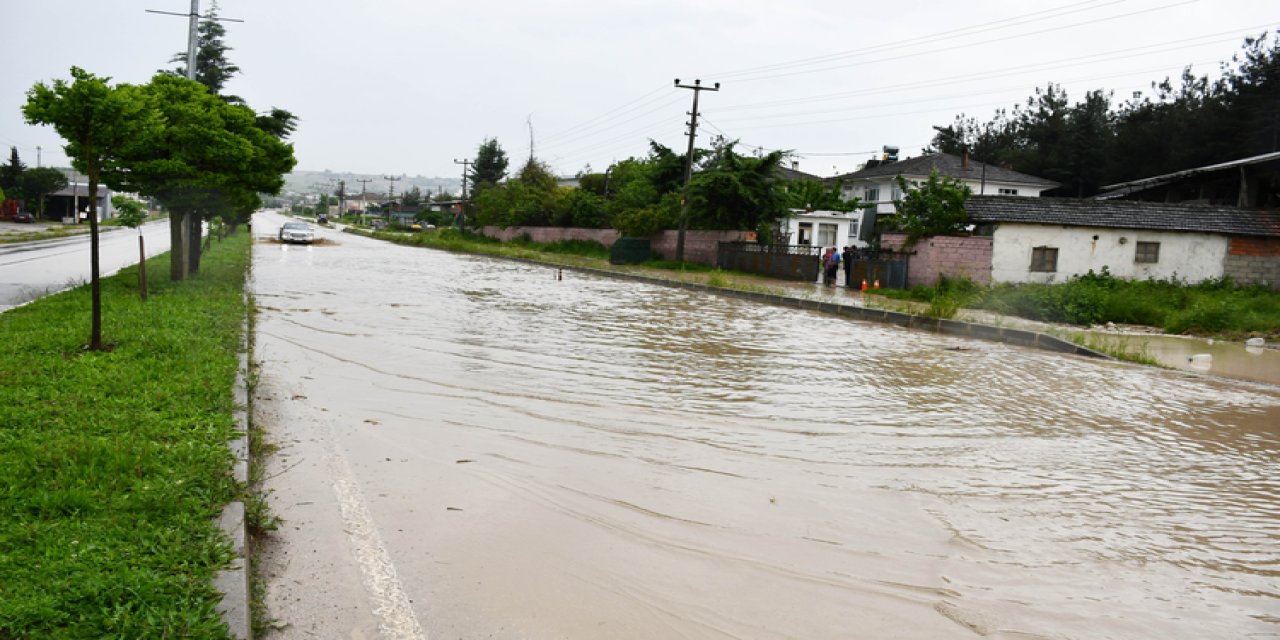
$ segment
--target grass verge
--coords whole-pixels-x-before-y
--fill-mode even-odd
[[[227,444],[234,430],[232,393],[245,308],[243,293],[250,238],[243,232],[214,245],[202,260],[201,273],[180,284],[167,281],[167,254],[150,260],[150,301],[139,301],[136,266],[103,281],[103,335],[111,351],[83,352],[89,332],[89,290],[84,286],[0,314],[0,441],[0,638],[224,638],[227,631],[214,607],[220,598],[211,585],[212,576],[231,559],[231,550],[215,521],[222,506],[243,492],[229,475],[233,460]]]

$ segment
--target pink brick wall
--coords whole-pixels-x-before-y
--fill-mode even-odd
[[[621,236],[615,229],[602,229],[545,227],[512,227],[504,229],[496,226],[487,226],[480,229],[483,235],[505,241],[526,234],[534,241],[547,243],[570,239],[595,241],[609,247]],[[744,231],[687,231],[685,239],[685,261],[709,265],[716,265],[719,241],[755,241],[755,233]],[[668,230],[650,237],[652,250],[661,254],[664,259],[675,260],[678,231]]]
[[[599,242],[607,247],[612,245],[620,235],[616,230],[610,229],[539,227],[518,227],[502,228],[494,226],[487,226],[482,228],[481,233],[486,236],[498,239],[505,242],[522,235],[527,234],[533,241],[546,243],[557,242],[563,240],[587,240]]]
[[[908,286],[924,285],[929,286],[935,285],[940,275],[951,277],[966,277],[978,283],[989,284],[991,280],[992,248],[992,239],[988,237],[958,236],[933,236],[919,239],[911,251],[915,252],[910,258],[908,273]],[[881,240],[881,247],[900,249],[905,241],[905,234],[884,233]]]

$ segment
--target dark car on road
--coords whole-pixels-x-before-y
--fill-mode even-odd
[[[14,221],[20,223],[35,223],[35,218],[31,213],[25,212],[21,212],[15,215]]]

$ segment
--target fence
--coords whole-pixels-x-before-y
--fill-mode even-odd
[[[846,286],[859,289],[863,281],[874,284],[877,280],[882,288],[907,288],[908,277],[909,254],[890,250],[857,250],[847,257],[845,266]]]
[[[752,242],[719,242],[716,265],[720,268],[760,274],[783,279],[816,282],[819,273],[822,247],[805,245],[763,244]]]

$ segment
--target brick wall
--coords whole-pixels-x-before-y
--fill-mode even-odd
[[[929,286],[935,285],[940,275],[951,277],[966,277],[978,283],[987,284],[991,283],[992,249],[992,238],[968,236],[933,236],[919,239],[911,250],[914,254],[910,257],[908,271],[908,286],[924,285]],[[880,240],[883,248],[901,249],[906,239],[905,233],[885,233]]]
[[[526,234],[534,241],[550,243],[565,240],[593,240],[609,248],[621,235],[614,229],[567,228],[553,227],[516,227],[502,228],[488,225],[480,230],[483,235],[505,241]],[[685,261],[715,266],[717,260],[718,244],[723,241],[747,241],[755,239],[755,233],[744,231],[686,231],[685,246]],[[650,237],[652,250],[659,253],[667,260],[675,260],[678,231],[668,230]]]
[[[1280,238],[1263,238],[1231,237],[1224,265],[1224,274],[1238,284],[1260,284],[1280,291]]]
[[[550,243],[565,240],[586,240],[598,242],[607,247],[611,246],[620,235],[616,230],[610,229],[546,227],[514,227],[504,228],[493,226],[486,226],[481,229],[481,233],[486,236],[498,239],[504,242],[526,234],[535,242]]]

